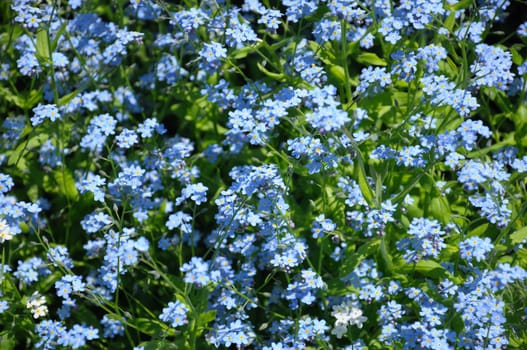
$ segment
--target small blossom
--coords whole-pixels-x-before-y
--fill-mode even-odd
[[[12,239],[13,237],[13,233],[12,233],[10,228],[7,223],[4,219],[0,219],[0,243],[3,243]]]

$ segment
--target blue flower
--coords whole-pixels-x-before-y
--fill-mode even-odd
[[[46,118],[52,120],[50,121],[55,121],[61,117],[59,110],[55,104],[49,104],[45,105],[41,104],[38,104],[37,107],[33,108],[34,115],[31,119],[32,126],[36,126],[42,123]]]
[[[317,10],[318,6],[319,0],[306,1],[302,0],[283,0],[282,3],[287,8],[286,10],[287,20],[293,23],[297,22],[302,18],[311,14]]]
[[[180,205],[184,200],[189,198],[194,201],[197,206],[207,201],[206,192],[208,188],[201,183],[195,184],[189,184],[183,189],[180,197],[176,198],[175,205]]]
[[[192,34],[201,26],[205,24],[210,20],[209,16],[206,11],[200,8],[191,8],[187,10],[185,9],[174,13],[173,18],[171,15],[170,23],[190,34]]]
[[[216,71],[220,66],[223,59],[227,58],[227,51],[220,43],[216,42],[211,42],[210,44],[206,43],[203,47],[199,54],[201,61],[203,67],[209,71],[212,72]]]
[[[168,229],[172,230],[176,228],[177,228],[181,229],[183,233],[184,232],[190,233],[192,229],[191,225],[192,217],[184,212],[179,211],[175,213],[170,215],[167,222],[164,224],[166,225]]]
[[[37,257],[33,257],[25,261],[19,261],[17,270],[12,274],[26,284],[29,285],[37,281],[40,276],[46,276],[51,274],[51,271],[47,267],[45,263],[41,258]]]
[[[180,268],[181,272],[185,273],[184,279],[185,283],[195,284],[198,286],[204,286],[208,284],[211,280],[209,269],[209,262],[207,262],[200,257],[192,257],[190,261],[186,263]]]
[[[221,343],[228,348],[233,344],[241,346],[242,345],[249,345],[255,340],[256,335],[249,324],[239,319],[233,320],[224,320],[225,323],[219,324],[207,335],[207,340],[218,347]]]
[[[230,10],[229,25],[225,32],[227,45],[233,48],[237,48],[239,49],[244,47],[248,44],[254,43],[257,39],[257,35],[249,24],[244,22],[240,22],[238,18],[238,10]]]
[[[442,249],[447,246],[446,245],[442,236],[446,234],[441,228],[437,221],[424,218],[414,218],[411,223],[408,232],[409,237],[401,240],[396,243],[399,250],[405,252],[403,256],[405,260],[416,262],[422,259],[433,258],[437,258]]]
[[[94,233],[100,230],[107,225],[113,224],[112,218],[108,215],[101,212],[95,212],[85,216],[85,218],[81,221],[81,225],[84,230],[88,233]]]
[[[9,305],[7,301],[5,300],[0,300],[0,314],[4,313],[9,307]]]
[[[280,11],[272,9],[269,9],[263,8],[261,12],[260,17],[257,22],[258,23],[264,24],[268,31],[272,33],[276,33],[276,31],[281,23],[281,19],[282,15]]]
[[[11,176],[3,173],[0,173],[0,193],[6,193],[10,191],[13,188],[14,184],[13,180]]]
[[[36,7],[30,6],[24,3],[16,4],[18,3],[13,3],[11,6],[14,11],[17,12],[17,16],[15,17],[15,21],[21,23],[22,25],[30,30],[36,30],[39,26],[43,19],[44,12],[40,9]]]
[[[163,124],[158,123],[156,119],[154,118],[148,118],[138,125],[137,131],[141,137],[143,139],[152,137],[155,131],[157,134],[162,135],[167,131],[163,125]]]
[[[186,315],[189,310],[187,306],[181,302],[177,300],[173,302],[169,302],[167,307],[163,308],[162,312],[159,317],[163,321],[171,324],[172,327],[175,328],[183,325],[187,323],[187,317]]]
[[[93,194],[95,201],[104,202],[105,193],[102,187],[105,185],[106,181],[105,179],[98,175],[94,174],[90,172],[86,176],[85,178],[76,184],[76,186],[81,194],[83,193],[90,192]]]
[[[335,230],[336,226],[331,219],[326,219],[323,213],[322,215],[317,216],[315,220],[312,224],[312,228],[311,231],[314,239],[316,239],[324,236],[325,234],[330,233]]]
[[[341,29],[340,22],[335,21],[333,20],[323,19],[318,22],[315,26],[313,33],[317,42],[321,44],[325,43],[325,42],[333,40],[337,40],[337,41],[341,39]]]
[[[289,284],[285,293],[285,298],[290,301],[289,306],[293,309],[297,309],[299,306],[299,302],[309,305],[313,303],[316,299],[315,293],[317,289],[322,289],[326,288],[326,284],[323,281],[321,277],[317,275],[314,271],[310,270],[301,270],[301,276],[297,278],[295,282]]]
[[[134,145],[139,142],[137,134],[134,130],[132,130],[124,128],[118,136],[116,136],[116,142],[119,147],[126,149],[130,148]]]
[[[60,267],[58,266],[64,267],[69,269],[73,268],[73,260],[69,257],[69,253],[67,248],[63,246],[57,246],[49,249],[47,253],[47,259],[56,267]]]
[[[380,33],[384,36],[385,40],[392,44],[396,44],[402,37],[400,33],[401,28],[402,30],[403,24],[400,20],[395,18],[391,16],[388,16],[383,19],[380,24],[380,27],[378,31]]]
[[[478,44],[476,47],[476,53],[478,57],[470,67],[471,71],[475,76],[473,84],[477,87],[486,86],[495,87],[500,90],[505,91],[512,82],[515,74],[510,71],[512,64],[512,54],[501,49],[501,48],[484,44]]]
[[[36,75],[41,72],[41,68],[39,63],[34,53],[28,52],[20,56],[17,60],[17,66],[19,70],[22,75],[31,76],[29,77]],[[35,123],[39,124],[41,121],[41,116],[36,116]]]
[[[324,333],[330,328],[326,324],[326,320],[313,319],[310,317],[306,317],[306,318],[299,320],[298,331],[298,339],[305,341],[312,341],[316,339],[320,339],[324,338]]]
[[[461,257],[469,262],[475,259],[476,261],[480,262],[486,258],[486,254],[490,252],[494,247],[489,237],[482,238],[474,236],[463,241],[459,244]]]
[[[377,93],[383,90],[392,83],[391,77],[384,67],[377,67],[373,68],[370,66],[363,69],[359,77],[359,85],[356,90],[367,95],[372,95]]]

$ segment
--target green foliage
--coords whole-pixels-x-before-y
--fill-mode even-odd
[[[8,305],[0,314],[0,349],[33,348],[51,333],[38,330],[45,320],[57,321],[66,332],[77,326],[100,332],[79,347],[98,349],[188,349],[261,347],[284,341],[283,347],[334,349],[340,348],[401,349],[413,338],[423,342],[429,329],[456,332],[455,339],[444,340],[452,347],[461,347],[463,335],[485,347],[498,338],[508,339],[507,349],[527,348],[525,281],[514,268],[527,269],[527,191],[526,186],[527,112],[525,78],[526,36],[515,34],[498,6],[492,19],[472,0],[438,3],[445,10],[421,17],[409,14],[403,22],[391,25],[388,20],[406,13],[400,6],[414,6],[414,2],[392,2],[390,10],[362,2],[356,7],[329,1],[312,2],[317,8],[297,21],[286,2],[262,0],[263,7],[280,11],[278,29],[266,26],[260,10],[238,9],[239,1],[93,1],[75,10],[73,2],[40,2],[41,12],[19,14],[14,0],[0,3],[0,69],[0,164],[0,217],[1,239],[0,300]],[[510,61],[509,77],[485,70],[484,42],[501,58],[489,66]],[[338,308],[352,307],[366,318],[363,325],[347,320],[346,331],[338,336]],[[484,338],[473,329],[479,322],[491,330],[492,316],[503,317],[497,336]],[[253,28],[256,39],[238,42],[231,32],[238,24]],[[494,312],[471,324],[477,313],[466,311],[495,301]],[[392,302],[401,305],[401,315],[384,319],[383,308]],[[104,336],[103,316],[122,327],[110,336]],[[85,285],[71,292],[61,282],[78,276]],[[319,334],[304,325],[315,320],[328,327]],[[53,258],[49,253],[63,247],[71,259]],[[39,109],[51,106],[61,113],[40,116]],[[210,44],[218,44],[225,52],[203,53]],[[426,313],[435,308],[440,322],[432,324]],[[38,265],[26,276],[21,266],[31,261]],[[347,9],[359,12],[353,20],[338,12]],[[206,188],[204,198],[193,192],[198,184]],[[36,313],[39,295],[47,309]],[[389,325],[397,329],[392,335],[383,335]],[[481,34],[466,29],[482,24]],[[448,163],[455,154],[459,163]],[[489,244],[482,256],[475,254]],[[76,17],[91,12],[95,17]],[[388,32],[402,36],[393,40]]]

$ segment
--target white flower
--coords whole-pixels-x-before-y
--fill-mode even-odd
[[[356,325],[358,328],[362,328],[364,322],[367,321],[367,317],[363,316],[362,315],[362,310],[361,310],[357,308],[352,308],[349,313],[350,317],[349,322],[350,325]]]
[[[9,226],[8,226],[6,221],[2,219],[0,219],[0,243],[4,243],[4,242],[12,239],[13,237],[12,233]]]
[[[31,310],[35,319],[38,319],[39,317],[43,317],[47,315],[48,311],[48,309],[46,305],[41,305],[36,308]]]
[[[333,334],[339,339],[341,339],[343,335],[347,332],[347,326],[344,324],[335,324],[335,326],[331,332]]]
[[[30,310],[32,314],[35,319],[46,316],[48,313],[48,309],[46,305],[45,306],[46,301],[45,297],[40,295],[38,292],[34,292],[32,296],[29,299],[26,304],[26,307]]]
[[[354,306],[353,306],[352,302],[349,301],[338,305],[333,306],[332,316],[336,318],[335,325],[334,329],[332,330],[332,334],[334,334],[340,339],[343,334],[347,332],[347,326],[355,325],[359,328],[362,328],[363,324],[368,318],[362,315],[362,310]]]

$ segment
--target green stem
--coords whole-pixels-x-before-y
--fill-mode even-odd
[[[341,59],[341,64],[344,70],[345,76],[345,84],[346,102],[351,104],[352,98],[352,94],[350,82],[350,77],[347,59],[347,40],[346,36],[347,26],[347,22],[343,20],[341,22],[341,47],[340,51]]]

